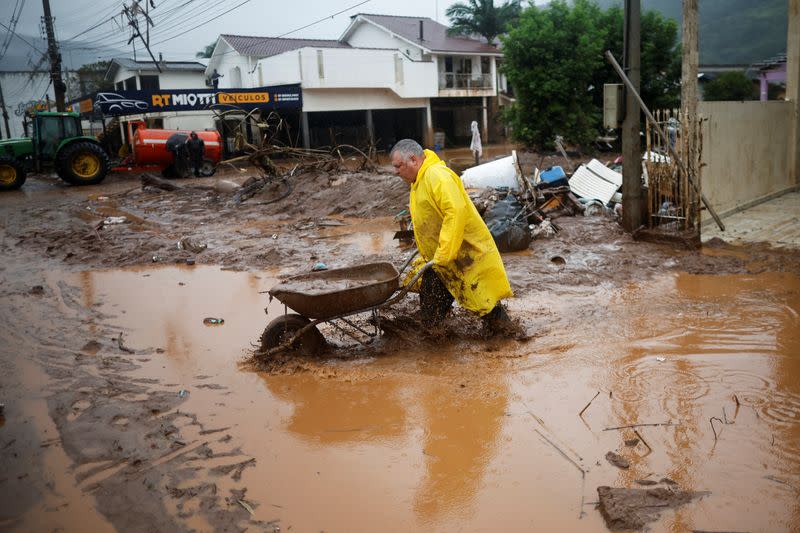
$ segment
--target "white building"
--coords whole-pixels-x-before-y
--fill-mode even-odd
[[[40,109],[46,109],[45,102],[50,101],[52,105],[52,110],[55,110],[54,92],[50,83],[50,72],[23,70],[6,70],[0,67],[0,91],[2,89],[4,109],[0,109],[0,132],[3,138],[16,138],[26,136],[23,124],[26,110],[36,107]],[[68,83],[75,73],[65,71],[64,76]],[[6,128],[4,113],[7,117],[8,132]]]
[[[219,87],[226,88],[300,83],[302,90],[303,110],[299,119],[305,146],[331,144],[333,134],[337,142],[361,144],[372,138],[383,149],[403,137],[415,138],[429,146],[434,142],[434,131],[443,133],[450,140],[469,138],[471,120],[478,120],[485,135],[490,129],[491,109],[498,95],[497,61],[503,56],[499,49],[480,40],[448,36],[447,27],[427,18],[361,14],[352,17],[350,25],[338,40],[285,39],[222,34],[219,38],[206,71],[206,76],[219,75]]]
[[[160,72],[152,61],[137,61],[125,58],[113,58],[110,63],[104,80],[112,82],[116,91],[172,89],[200,89],[206,87],[205,66],[200,62],[159,61]],[[198,111],[164,112],[157,113],[149,112],[145,115],[130,115],[119,118],[124,123],[145,120],[150,127],[169,129],[198,130],[215,127],[213,111]]]

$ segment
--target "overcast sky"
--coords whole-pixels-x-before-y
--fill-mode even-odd
[[[156,7],[149,10],[155,24],[151,31],[150,42],[156,57],[160,51],[167,60],[186,60],[194,58],[195,53],[224,33],[260,36],[279,36],[334,39],[339,37],[347,27],[351,16],[357,13],[369,13],[429,17],[447,25],[444,13],[455,0],[188,0],[152,0]],[[85,46],[91,47],[90,53],[101,59],[119,55],[118,50],[127,51],[128,56],[132,56],[132,47],[126,44],[129,34],[127,26],[121,25],[122,0],[50,0],[58,38],[61,42],[84,41]],[[0,0],[0,22],[9,26],[16,2],[25,3],[15,31],[23,35],[36,36],[40,34],[40,19],[43,13],[42,2],[38,0]],[[6,28],[0,27],[0,42],[7,33]],[[138,45],[137,55],[141,56],[143,49]],[[116,22],[111,18],[116,15]]]

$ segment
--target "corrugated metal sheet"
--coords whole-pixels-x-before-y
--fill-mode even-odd
[[[609,202],[614,194],[622,184],[622,175],[604,166],[599,160],[594,159],[587,164],[580,166],[569,180],[569,186],[571,191],[580,197],[599,200],[605,204]]]

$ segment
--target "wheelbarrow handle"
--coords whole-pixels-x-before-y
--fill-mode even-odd
[[[414,276],[411,281],[400,288],[398,293],[384,304],[380,306],[389,305],[403,298],[411,289],[424,274],[428,270],[434,265],[433,261],[430,261],[424,264]]]
[[[406,269],[413,261],[419,253],[419,249],[415,249],[414,251],[403,265],[399,271],[402,275],[402,272],[406,270]]]

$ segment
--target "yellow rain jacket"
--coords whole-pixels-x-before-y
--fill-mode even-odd
[[[426,157],[410,190],[410,210],[416,242],[420,253],[407,280],[425,263],[431,260],[435,263],[433,268],[449,291],[461,306],[482,316],[490,312],[499,300],[513,295],[506,275],[500,254],[489,231],[466,192],[460,178],[440,160],[434,152],[425,149]]]

